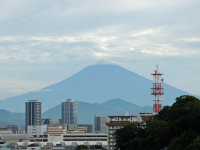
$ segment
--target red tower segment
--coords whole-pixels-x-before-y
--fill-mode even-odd
[[[164,80],[160,77],[164,74],[158,72],[158,65],[156,65],[156,69],[152,75],[153,75],[153,88],[150,89],[152,89],[152,93],[151,93],[153,96],[153,112],[154,114],[158,114],[159,111],[162,110],[162,95],[164,95],[163,89],[165,89],[162,86]]]

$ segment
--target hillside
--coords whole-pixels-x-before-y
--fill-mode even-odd
[[[27,93],[0,101],[0,109],[5,108],[13,112],[24,112],[25,108],[25,102],[31,99],[37,99],[42,102],[42,106],[43,112],[59,104],[67,98],[72,98],[76,101],[95,103],[96,102],[100,103],[104,102],[109,99],[118,98],[124,99],[134,104],[141,106],[152,106],[152,96],[150,95],[151,91],[152,81],[141,76],[136,73],[130,71],[117,65],[105,64],[95,65],[89,66],[72,76],[66,79],[55,84],[51,85],[36,92],[31,92]],[[164,84],[165,89],[164,102],[163,100],[164,105],[171,105],[176,97],[182,95],[188,94],[188,93],[168,85]]]
[[[88,123],[92,123],[93,124],[95,114],[96,115],[104,116],[115,115],[124,115],[125,111],[127,111],[132,115],[138,115],[139,112],[152,112],[152,107],[144,107],[138,106],[124,100],[120,99],[113,99],[107,101],[103,103],[92,103],[82,102],[78,102],[78,123],[84,124]],[[25,117],[24,113],[12,113],[8,111],[4,110],[0,110],[0,126],[3,127],[9,124],[15,124],[20,126],[24,126],[25,122],[25,120],[24,122]],[[61,105],[58,105],[48,110],[42,114],[42,118],[61,118]]]
[[[7,125],[17,125],[23,128],[23,127],[25,123],[25,117],[24,113],[13,113],[6,110],[0,109],[0,127],[5,127]]]
[[[136,105],[121,99],[113,99],[102,103],[96,103],[78,102],[78,123],[82,123],[80,124],[87,123],[93,123],[94,121],[94,116],[97,115],[103,116],[116,115],[124,115],[126,111],[128,111],[130,115],[139,115],[140,112],[152,112],[152,107],[145,106],[147,107],[138,106]],[[53,108],[43,113],[43,118],[61,118],[61,105],[58,105]]]

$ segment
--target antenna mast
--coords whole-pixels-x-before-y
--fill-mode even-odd
[[[158,72],[158,65],[156,65],[156,71],[155,69],[153,74],[150,75],[153,75],[153,86],[151,95],[153,95],[153,112],[154,114],[158,114],[158,112],[162,110],[162,95],[164,95],[163,89],[165,89],[162,86],[164,79],[160,77],[164,74]]]

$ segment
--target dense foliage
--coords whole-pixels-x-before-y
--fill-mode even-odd
[[[187,95],[176,97],[176,102],[171,106],[165,106],[159,114],[154,117],[154,119],[147,123],[145,130],[132,124],[128,125],[123,128],[116,131],[115,134],[116,145],[116,149],[120,148],[122,150],[167,150],[200,150],[200,100],[195,97]]]

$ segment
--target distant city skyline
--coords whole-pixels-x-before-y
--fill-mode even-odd
[[[20,0],[16,1],[8,0],[1,0],[0,5],[0,73],[0,100],[32,91],[38,91],[43,88],[57,82],[65,79],[89,65],[100,63],[113,63],[124,67],[149,79],[152,79],[151,74],[155,68],[155,65],[159,65],[159,71],[164,73],[165,83],[169,84],[192,94],[200,95],[200,90],[199,86],[200,80],[200,63],[199,59],[200,55],[200,33],[199,28],[200,24],[199,15],[198,17],[200,1],[196,0],[191,1],[183,0],[172,0],[166,1],[150,0],[152,1],[144,0],[139,1],[133,0],[126,0],[96,1],[88,0],[79,2],[67,0],[56,1],[50,0],[37,1],[33,0]]]

